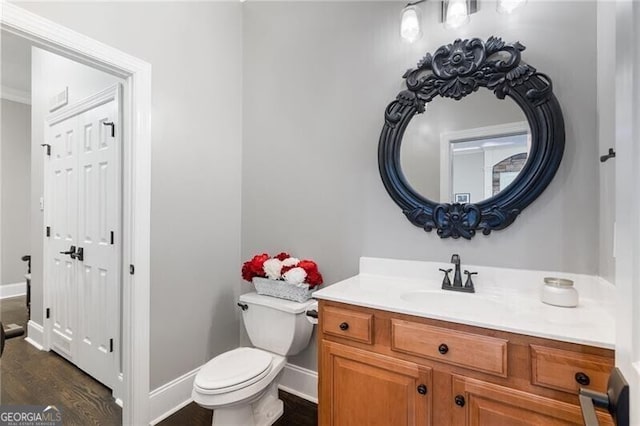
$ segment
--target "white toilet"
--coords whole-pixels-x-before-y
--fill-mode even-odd
[[[194,401],[202,407],[214,410],[212,424],[216,426],[270,426],[283,414],[283,403],[278,397],[278,382],[286,362],[286,356],[297,354],[307,347],[313,330],[313,325],[305,314],[316,302],[312,300],[301,303],[260,295],[254,292],[242,295],[239,299],[244,323],[249,337],[255,348],[243,347],[226,352],[214,358],[204,365],[196,376],[192,394]]]

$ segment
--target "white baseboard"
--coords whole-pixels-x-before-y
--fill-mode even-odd
[[[43,350],[44,333],[44,329],[42,325],[38,324],[31,320],[29,320],[27,326],[27,338],[23,339],[39,350]]]
[[[21,296],[26,294],[26,282],[19,282],[15,283],[0,285],[0,299],[2,299],[14,297]]]
[[[192,394],[193,384],[196,375],[201,367],[199,367],[159,387],[150,392],[150,411],[151,425],[155,425],[192,402]],[[290,364],[286,364],[280,381],[279,388],[284,391],[292,394],[317,404],[318,400],[317,387],[318,377],[316,372],[297,366]]]
[[[192,390],[195,377],[201,367],[199,367],[157,388],[150,392],[150,411],[151,425],[155,425],[169,416],[192,402]]]
[[[279,384],[279,389],[299,397],[317,404],[318,402],[318,376],[317,372],[287,363]]]

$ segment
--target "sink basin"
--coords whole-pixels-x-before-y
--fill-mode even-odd
[[[408,303],[430,309],[435,308],[439,310],[443,310],[456,312],[467,311],[471,305],[474,311],[486,312],[487,311],[506,310],[509,308],[504,301],[498,299],[472,293],[467,293],[439,290],[424,290],[404,293],[400,295],[400,299]]]

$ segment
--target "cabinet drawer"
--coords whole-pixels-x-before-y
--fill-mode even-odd
[[[401,320],[391,319],[391,346],[393,350],[473,369],[503,377],[507,377],[507,340],[454,330]]]
[[[322,319],[322,329],[323,333],[341,337],[360,342],[371,344],[373,332],[373,318],[372,314],[364,313],[333,307],[325,307],[321,313]]]
[[[606,357],[534,345],[531,345],[532,383],[536,385],[577,394],[580,387],[586,387],[601,392],[606,392],[608,378],[613,367],[613,359]]]

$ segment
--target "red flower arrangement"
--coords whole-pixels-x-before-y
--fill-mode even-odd
[[[282,252],[273,257],[265,253],[256,255],[250,260],[244,263],[242,267],[242,278],[247,281],[251,282],[254,277],[259,277],[285,281],[293,285],[308,284],[309,288],[313,288],[323,283],[322,275],[319,273],[317,264],[311,260],[300,260],[289,255],[288,253]]]

